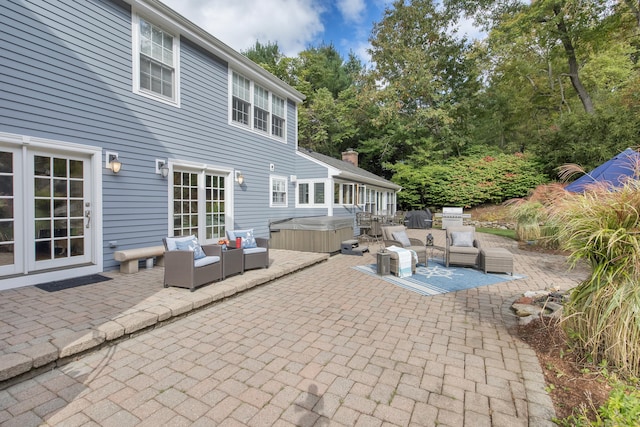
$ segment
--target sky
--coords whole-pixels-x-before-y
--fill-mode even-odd
[[[369,45],[368,39],[374,22],[381,20],[385,7],[392,4],[392,0],[190,0],[161,0],[167,5],[237,51],[245,51],[259,41],[264,44],[277,42],[280,49],[286,56],[293,57],[310,46],[332,43],[346,61],[351,50],[364,62],[368,62],[369,57],[366,51]]]
[[[368,41],[374,22],[379,22],[382,18],[386,7],[392,4],[392,0],[161,0],[167,5],[217,38],[237,51],[244,51],[254,46],[256,41],[277,43],[284,56],[294,57],[310,46],[318,47],[323,44],[332,44],[340,53],[344,60],[348,59],[349,52],[353,52],[364,64],[371,62],[367,50],[370,45]],[[474,36],[477,32],[468,20],[462,20],[459,31]]]

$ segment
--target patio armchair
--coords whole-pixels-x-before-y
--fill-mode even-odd
[[[475,234],[475,227],[471,226],[449,226],[446,230],[445,263],[447,267],[451,264],[470,266],[477,266],[480,252],[480,245]]]
[[[253,229],[246,229],[242,230],[227,230],[226,234],[229,241],[228,247],[232,249],[236,249],[236,238],[240,237],[242,242],[242,246],[244,257],[244,270],[263,268],[269,268],[269,240],[265,238],[254,237],[253,233]]]
[[[222,279],[223,275],[221,258],[222,254],[222,247],[217,245],[199,245],[195,236],[188,236],[184,237],[167,237],[162,239],[166,250],[164,254],[164,287],[175,286],[189,289],[193,292],[197,287]]]
[[[421,240],[414,238],[409,238],[406,233],[406,227],[403,225],[392,225],[390,226],[382,226],[381,229],[383,242],[385,247],[392,246],[396,246],[415,251],[418,258],[418,263],[422,263],[425,267],[427,265],[426,248],[425,244]]]

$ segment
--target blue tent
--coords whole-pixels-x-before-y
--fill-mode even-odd
[[[640,165],[640,153],[629,148],[599,166],[589,173],[584,175],[564,188],[565,190],[576,193],[585,191],[585,187],[597,183],[606,183],[612,187],[620,187],[628,177],[638,179],[638,168]]]

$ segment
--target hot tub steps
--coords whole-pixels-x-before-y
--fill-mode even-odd
[[[364,252],[369,252],[368,246],[359,246],[358,240],[346,240],[341,242],[341,254],[363,256]]]

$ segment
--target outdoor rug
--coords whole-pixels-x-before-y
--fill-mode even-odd
[[[84,276],[81,277],[57,281],[54,281],[36,285],[34,286],[46,292],[54,292],[66,289],[74,288],[80,286],[111,280],[111,278],[97,274],[92,275]]]
[[[418,265],[416,273],[410,277],[400,278],[393,275],[380,276],[376,272],[376,264],[358,266],[352,267],[357,270],[419,294],[429,296],[452,292],[508,281],[521,279],[525,276],[515,274],[512,276],[508,274],[492,273],[485,274],[483,271],[467,267],[459,267],[455,266],[445,267],[442,261],[437,259],[430,259],[427,267]]]

